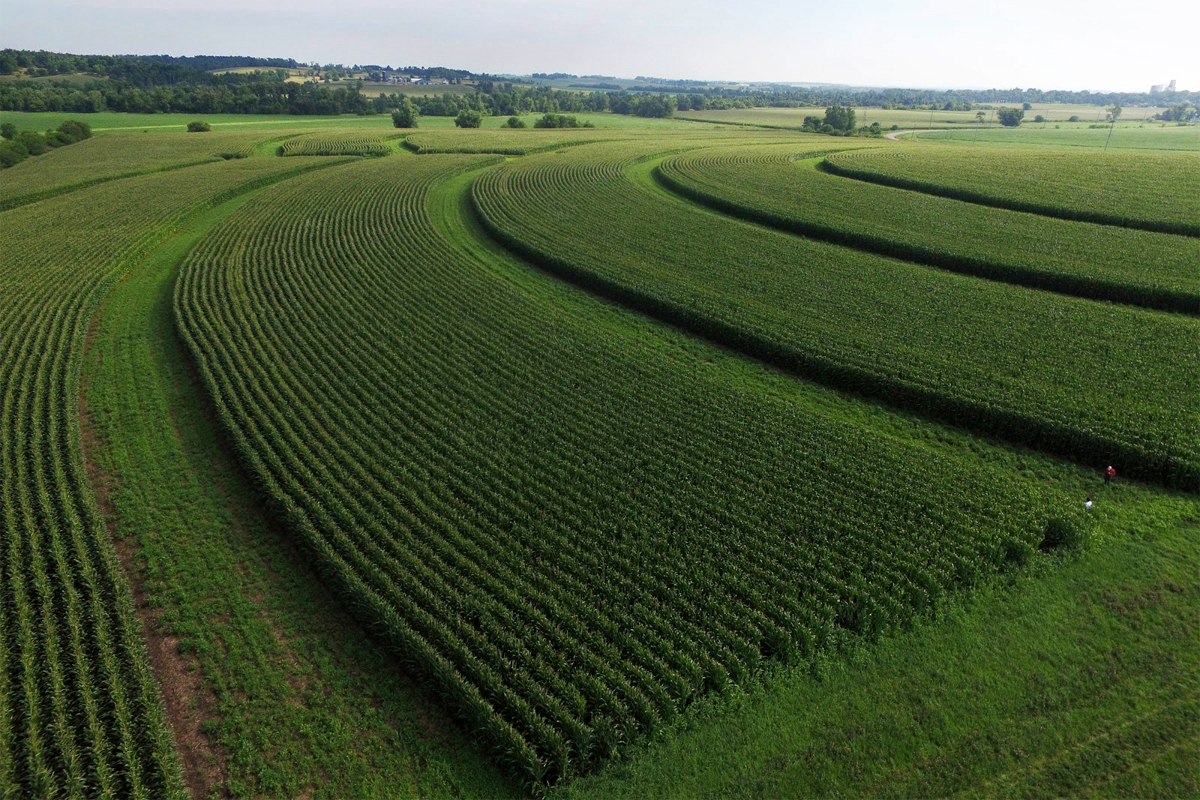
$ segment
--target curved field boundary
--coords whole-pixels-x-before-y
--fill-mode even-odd
[[[887,281],[912,304],[913,317],[938,325],[909,344],[908,316],[898,308],[893,322],[875,319],[866,327],[852,325],[854,306],[901,301],[864,282],[859,292],[844,285],[853,269],[872,270],[870,261],[846,263],[822,243],[780,248],[751,234],[680,215],[709,214],[658,187],[653,188],[683,205],[677,213],[648,197],[638,198],[603,161],[577,165],[544,160],[509,164],[488,172],[473,185],[471,198],[484,230],[511,250],[550,273],[722,345],[836,388],[878,399],[914,413],[1087,464],[1123,463],[1124,474],[1195,492],[1200,485],[1200,464],[1194,443],[1180,434],[1194,416],[1180,392],[1189,392],[1178,367],[1155,364],[1161,386],[1140,377],[1142,395],[1108,423],[1093,404],[1120,403],[1110,375],[1128,374],[1121,384],[1131,386],[1139,356],[1132,350],[1115,363],[1099,354],[1113,348],[1103,329],[1133,343],[1140,336],[1169,336],[1180,355],[1196,323],[1191,317],[1156,319],[1144,310],[1097,305],[1094,324],[1079,299],[1020,295],[1025,290],[988,282],[969,290],[958,276],[924,277],[879,262],[879,281]],[[933,343],[974,342],[996,351],[1000,367],[978,363],[979,351],[960,366],[953,352]],[[552,240],[554,233],[586,220],[592,235],[587,241]],[[1041,340],[1046,330],[1027,323],[1043,314],[1065,339],[1052,347]],[[677,238],[659,237],[642,253],[624,242],[640,241],[652,223]],[[1012,312],[1021,332],[1014,341],[1004,319],[983,322],[982,314]],[[803,276],[811,270],[827,302],[814,304]],[[960,330],[944,320],[956,316],[971,328]],[[861,351],[846,342],[871,342],[883,342]],[[1152,398],[1169,388],[1161,411]],[[829,318],[829,302],[842,312]],[[833,274],[841,275],[836,285],[825,285]],[[1026,373],[1019,383],[1006,375]]]
[[[1195,491],[1200,484],[1200,469],[1185,464],[1165,464],[1138,449],[1116,443],[1104,436],[1083,432],[984,403],[950,396],[897,381],[882,379],[876,374],[788,347],[770,338],[751,333],[738,326],[707,317],[691,309],[602,276],[529,245],[491,222],[473,199],[473,209],[482,227],[498,242],[533,265],[554,276],[568,280],[579,287],[715,343],[791,373],[858,396],[879,400],[893,407],[938,422],[955,424],[1001,440],[1017,443],[1088,466],[1096,461],[1095,453],[1107,453],[1110,460],[1127,465],[1128,473],[1168,486]]]
[[[1188,224],[1169,221],[1135,220],[1116,215],[1077,209],[1067,209],[1051,205],[989,195],[985,193],[957,187],[949,187],[931,182],[877,173],[867,169],[857,168],[826,157],[817,167],[836,176],[944,197],[985,206],[1041,215],[1060,219],[1129,228],[1194,237],[1200,237],[1200,224]]]
[[[419,155],[449,154],[521,156],[564,149],[570,147],[594,143],[606,140],[592,139],[581,141],[563,141],[547,144],[525,147],[512,147],[485,145],[463,145],[419,144],[406,137],[400,145],[406,149]]]
[[[934,248],[886,237],[836,227],[759,207],[752,207],[704,190],[685,181],[685,174],[670,161],[663,161],[652,170],[653,178],[667,190],[719,212],[779,230],[887,257],[896,258],[957,273],[1083,298],[1107,301],[1159,310],[1200,316],[1200,293],[1173,290],[1163,287],[1126,283],[1080,275],[1072,275],[945,252]]]
[[[282,144],[279,151],[281,156],[287,157],[302,156],[348,156],[381,157],[394,153],[394,147],[386,140],[397,138],[396,136],[383,137],[366,135],[335,136],[325,136],[289,139]]]
[[[748,128],[757,128],[775,130],[781,130],[802,132],[804,130],[799,126],[792,126],[761,124],[746,122],[726,120],[718,120],[695,118],[675,115],[675,119],[697,123],[720,125]]]
[[[52,188],[0,201],[0,212],[5,211],[32,203],[95,186],[112,181],[177,170],[209,163],[214,163],[225,157],[215,154],[211,157],[204,159],[104,176]]]
[[[505,767],[535,790],[593,768],[669,727],[699,695],[752,681],[773,662],[796,663],[858,635],[873,636],[1027,555],[1050,513],[1044,489],[963,451],[945,450],[842,417],[853,404],[807,384],[776,393],[755,390],[697,354],[681,354],[688,340],[528,272],[510,275],[445,237],[430,215],[450,204],[439,188],[481,160],[448,156],[353,165],[257,198],[213,231],[188,258],[175,292],[176,322],[240,451],[349,606],[371,623],[396,654],[414,666]],[[352,230],[378,231],[378,237],[345,237]]]
[[[89,190],[85,204],[72,197],[50,199],[41,207],[14,209],[5,219],[5,235],[0,242],[0,554],[0,794],[13,797],[82,796],[175,797],[183,794],[178,764],[126,580],[86,477],[80,420],[80,368],[90,320],[113,284],[158,244],[195,216],[241,193],[296,173],[274,160],[204,164],[190,170],[143,176]]]

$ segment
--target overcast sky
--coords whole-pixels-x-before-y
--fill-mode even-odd
[[[562,0],[550,4],[528,0],[442,0],[438,2],[303,0],[0,0],[0,46],[82,53],[203,54],[281,57],[320,62],[439,65],[498,73],[560,72],[673,78],[831,82],[873,86],[1043,88],[1146,91],[1151,84],[1177,79],[1179,89],[1200,90],[1200,58],[1193,49],[1200,19],[1198,0],[1073,0],[921,0],[781,1],[651,0]]]

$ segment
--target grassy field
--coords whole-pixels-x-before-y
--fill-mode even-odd
[[[981,108],[970,111],[912,110],[860,107],[855,109],[858,125],[868,125],[877,122],[886,129],[894,125],[904,129],[918,129],[961,126],[969,129],[998,126],[992,108]],[[681,117],[714,121],[730,124],[800,127],[806,116],[823,116],[824,108],[748,108],[740,109],[678,112]],[[1033,104],[1033,109],[1025,111],[1025,127],[1032,126],[1034,117],[1040,115],[1051,123],[1065,123],[1072,116],[1078,116],[1083,127],[1088,123],[1105,122],[1105,107],[1061,104]],[[1165,110],[1161,108],[1131,108],[1124,110],[1119,125],[1133,125]],[[980,125],[976,115],[979,110],[984,112],[984,123]]]
[[[423,119],[408,153],[387,118],[218,118],[213,135],[169,133],[193,115],[92,115],[109,123],[99,137],[5,171],[0,208],[0,454],[3,460],[0,614],[0,795],[54,792],[255,797],[509,797],[535,789],[553,797],[840,796],[1191,796],[1200,790],[1197,497],[1128,481],[1136,462],[1120,457],[1118,483],[1102,487],[1091,455],[1082,466],[941,423],[894,391],[877,403],[773,369],[743,334],[771,334],[775,311],[822,334],[811,346],[896,384],[933,373],[938,394],[960,392],[969,373],[998,382],[992,398],[1036,399],[1048,362],[1074,365],[1051,383],[1108,408],[1102,420],[1080,404],[1063,424],[1118,432],[1141,410],[1165,443],[1200,402],[1174,338],[1199,340],[1193,319],[930,269],[910,249],[890,258],[862,252],[869,237],[981,259],[988,240],[1006,244],[987,264],[1127,283],[1124,304],[1154,280],[1125,269],[1125,245],[1165,269],[1188,250],[1147,257],[1178,237],[1047,218],[815,172],[821,153],[854,145],[921,156],[975,190],[1035,193],[1059,208],[1079,199],[1150,220],[1191,197],[1155,191],[1189,155],[1110,153],[1104,181],[1075,147],[1048,151],[841,139],[721,125],[582,114],[610,131],[457,131],[449,119]],[[840,247],[730,218],[739,209],[804,221],[855,239]],[[725,326],[699,327],[617,289],[668,278],[687,293],[653,292]],[[654,182],[656,167],[732,206],[707,208]],[[298,153],[377,153],[380,157],[277,157],[289,142]],[[1109,369],[1123,373],[1121,400],[1102,401]],[[22,124],[45,129],[55,115],[21,115]],[[1024,265],[1043,239],[1055,257]],[[1026,357],[1024,329],[1038,332],[1036,357]],[[1055,536],[1080,537],[1081,548],[1054,549]]]

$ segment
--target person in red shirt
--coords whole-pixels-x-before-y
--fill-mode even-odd
[[[1105,471],[1105,479],[1104,481],[1106,485],[1111,483],[1116,474],[1116,470],[1110,464]]]

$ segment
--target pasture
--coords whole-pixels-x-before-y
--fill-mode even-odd
[[[0,183],[0,453],[5,555],[0,594],[0,792],[166,796],[816,796],[1196,793],[1199,668],[1195,646],[1200,474],[1195,257],[1193,155],[1021,148],[823,137],[783,130],[599,115],[587,130],[455,130],[449,117],[399,132],[384,118],[209,117],[213,134],[178,133],[194,117],[94,115],[101,136],[7,169]],[[55,115],[5,115],[41,130]],[[1112,461],[1120,478],[1105,487],[1097,470]]]

